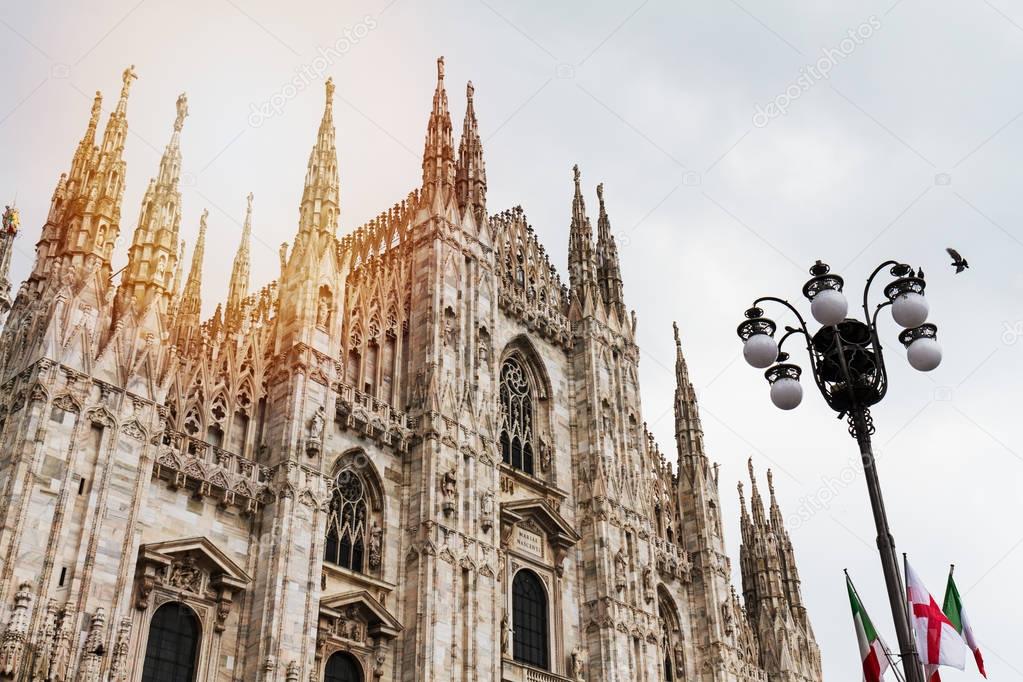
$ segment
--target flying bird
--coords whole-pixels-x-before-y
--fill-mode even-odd
[[[949,247],[945,249],[949,255],[954,260],[951,264],[955,269],[955,273],[958,274],[969,268],[968,262],[954,249]]]

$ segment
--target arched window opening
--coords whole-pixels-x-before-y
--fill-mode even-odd
[[[170,602],[160,607],[153,616],[150,627],[141,682],[194,682],[196,675],[196,667],[199,644],[199,624],[192,610],[180,602]]]
[[[528,375],[525,368],[518,359],[511,357],[502,364],[500,391],[501,425],[500,441],[503,461],[513,468],[521,470],[530,475],[534,473],[533,432],[533,397]]]
[[[667,682],[680,682],[686,679],[686,658],[682,627],[676,608],[671,598],[663,589],[658,588],[658,612],[661,628],[661,643],[664,659],[664,675],[663,679]]]
[[[334,482],[334,489],[328,513],[325,549],[325,560],[353,571],[364,572],[364,561],[367,543],[368,493],[365,483],[353,468],[345,468],[338,473]]]
[[[363,677],[358,663],[354,657],[347,653],[343,652],[339,652],[332,655],[328,660],[325,670],[324,682],[363,682]]]
[[[520,570],[514,577],[512,588],[513,659],[546,670],[549,666],[549,646],[548,603],[545,590],[538,576],[530,570]]]

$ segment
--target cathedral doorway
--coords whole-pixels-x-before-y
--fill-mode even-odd
[[[347,653],[339,652],[332,655],[328,660],[325,671],[324,682],[363,682],[363,677],[359,666],[355,658]]]
[[[192,610],[180,602],[169,602],[158,609],[151,620],[142,677],[142,682],[194,682],[196,673],[196,665],[199,646],[199,623]]]

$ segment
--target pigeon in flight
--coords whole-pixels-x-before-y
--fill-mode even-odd
[[[951,264],[955,269],[955,273],[958,274],[969,268],[968,262],[954,249],[949,247],[945,249],[949,255],[954,260]]]

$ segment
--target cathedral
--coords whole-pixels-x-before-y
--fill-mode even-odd
[[[722,533],[718,467],[707,458],[698,408],[676,326],[675,458],[664,455],[645,425],[640,402],[636,316],[628,310],[604,188],[587,209],[580,170],[566,189],[568,283],[564,283],[520,206],[491,213],[473,87],[468,84],[461,136],[456,148],[441,58],[425,139],[421,184],[364,225],[339,236],[341,174],[336,151],[331,82],[307,166],[293,239],[280,247],[280,270],[250,279],[251,224],[260,201],[250,195],[226,301],[201,315],[207,215],[182,216],[179,184],[188,100],[178,96],[169,142],[141,203],[123,267],[111,258],[121,233],[129,102],[135,70],[125,70],[119,97],[106,113],[97,92],[82,139],[56,184],[28,276],[11,298],[7,272],[18,220],[6,220],[0,239],[0,305],[6,317],[0,345],[0,679],[24,682],[503,682],[816,682],[822,679],[820,655],[803,601],[795,558],[768,472],[769,498],[762,498],[751,463],[748,506],[741,486],[741,591],[735,587]],[[182,235],[196,234],[187,264]]]

